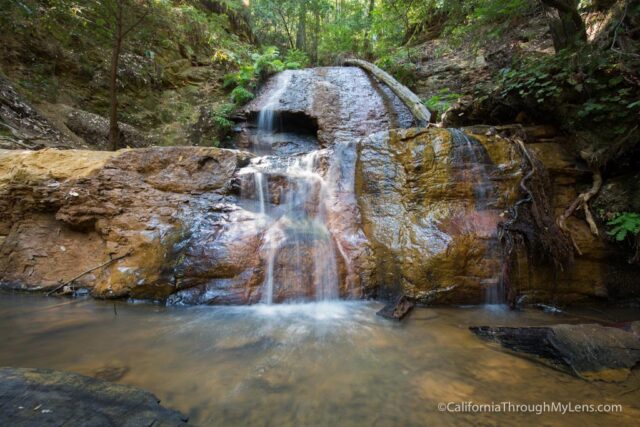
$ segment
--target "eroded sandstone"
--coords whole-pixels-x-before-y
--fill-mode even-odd
[[[80,151],[3,152],[0,156],[0,202],[3,208],[0,220],[0,232],[3,236],[0,264],[3,286],[12,288],[50,290],[116,257],[124,258],[82,276],[73,283],[75,287],[88,287],[95,297],[129,297],[162,299],[182,288],[211,280],[228,278],[230,273],[218,256],[200,257],[197,251],[212,245],[223,245],[226,239],[240,245],[252,245],[251,239],[228,237],[242,224],[246,225],[252,215],[245,213],[244,223],[237,220],[243,211],[235,204],[233,178],[236,171],[248,161],[250,155],[242,152],[209,148],[174,147],[119,151],[115,153]],[[235,272],[253,267],[252,258],[247,256],[256,246],[234,253],[231,246],[223,248],[236,261]],[[214,260],[223,267],[207,268],[191,260],[195,252],[197,260]]]
[[[245,173],[253,155],[241,151],[190,147],[153,148],[104,152],[76,150],[0,151],[0,281],[4,288],[50,291],[68,284],[67,290],[87,289],[97,298],[143,298],[165,300],[173,304],[248,304],[262,301],[268,255],[264,245],[269,223],[245,198],[255,199],[255,175]],[[406,296],[424,303],[474,303],[500,301],[501,253],[496,231],[506,209],[520,197],[521,158],[513,143],[481,128],[467,130],[413,129],[378,132],[357,142],[336,144],[333,148],[319,151],[316,162],[323,186],[308,186],[308,212],[318,209],[317,197],[323,197],[323,213],[329,235],[318,234],[313,246],[284,246],[274,260],[275,302],[314,298],[308,284],[312,268],[293,269],[290,260],[299,256],[308,263],[321,251],[335,251],[339,298]],[[512,275],[512,290],[526,302],[568,303],[599,298],[624,298],[636,295],[635,272],[606,240],[592,235],[584,221],[573,217],[567,222],[584,254],[571,267],[559,272],[521,252],[517,254],[518,269]],[[527,148],[547,167],[552,179],[552,205],[557,216],[577,195],[576,185],[591,178],[588,170],[568,156],[557,141],[533,141]],[[289,188],[300,184],[285,178],[275,170],[264,177],[272,207],[278,207]]]
[[[363,274],[365,283],[376,283],[378,296],[404,295],[426,303],[474,303],[503,301],[506,295],[499,295],[501,280],[501,255],[496,226],[504,219],[505,210],[521,197],[521,158],[514,144],[484,128],[467,129],[468,137],[457,130],[435,129],[394,130],[371,135],[360,144],[356,173],[356,191],[365,232],[374,254]],[[592,235],[585,221],[571,217],[568,225],[583,253],[574,264],[561,271],[554,270],[548,262],[537,262],[523,250],[517,255],[519,267],[512,278],[511,291],[527,302],[550,301],[565,303],[611,297],[631,297],[639,292],[632,286],[636,270],[625,263],[614,248],[603,239]],[[561,214],[577,195],[576,183],[590,178],[589,172],[568,155],[557,141],[534,142],[526,146],[545,166],[551,175],[553,186],[549,191],[555,216]]]

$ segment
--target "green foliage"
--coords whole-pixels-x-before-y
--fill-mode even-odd
[[[413,87],[416,82],[416,67],[415,63],[419,54],[416,49],[401,47],[383,55],[375,62],[377,66],[383,69],[392,75],[400,82],[409,87]]]
[[[309,56],[304,51],[296,49],[290,49],[287,53],[284,60],[285,64],[285,68],[290,69],[297,69],[304,68],[309,66],[310,62]]]
[[[223,139],[227,136],[234,126],[234,122],[229,118],[237,106],[234,104],[223,104],[215,110],[212,115],[212,122],[219,140]],[[218,144],[214,144],[217,146]]]
[[[571,130],[594,129],[608,132],[607,142],[611,143],[613,134],[615,139],[627,134],[637,123],[640,107],[638,86],[633,83],[633,71],[629,65],[620,62],[620,57],[613,52],[596,50],[588,45],[576,50],[564,50],[553,56],[529,57],[522,59],[512,67],[501,70],[498,80],[502,97],[514,97],[527,103],[531,108],[556,115],[558,112],[563,118],[563,126]]]
[[[269,76],[285,69],[285,63],[280,58],[280,54],[279,49],[273,46],[265,47],[262,53],[255,53],[250,56],[253,62],[253,66],[254,74],[259,78],[263,80]]]
[[[535,3],[528,0],[473,0],[466,1],[458,8],[452,7],[453,15],[448,21],[444,32],[449,34],[454,42],[460,42],[466,37],[471,37],[476,43],[490,39],[497,39],[516,21],[530,14],[535,8]]]
[[[249,91],[242,86],[238,86],[233,89],[230,95],[232,102],[238,105],[244,104],[248,102],[254,98],[254,94]]]
[[[624,212],[616,214],[615,218],[607,222],[606,224],[613,228],[607,233],[620,242],[625,240],[628,235],[636,236],[640,231],[640,214],[631,212]]]
[[[400,46],[410,46],[413,42],[421,40],[427,33],[443,31],[451,38],[479,40],[497,36],[524,17],[537,7],[537,3],[530,0],[417,0],[339,0],[252,0],[249,5],[253,30],[261,44],[276,46],[282,51],[296,47],[305,51],[316,63],[333,64],[350,55],[372,59],[374,55],[380,58],[390,55]],[[397,74],[403,75],[406,70],[398,66]],[[293,59],[284,62],[301,62]]]
[[[436,114],[438,120],[442,114],[451,107],[452,104],[459,99],[462,95],[458,93],[452,92],[449,88],[445,88],[440,90],[438,94],[433,96],[424,102],[428,109]]]
[[[294,49],[290,50],[282,61],[279,50],[275,47],[271,46],[263,49],[262,53],[254,53],[250,56],[253,63],[241,65],[237,72],[229,73],[224,76],[223,81],[223,87],[233,89],[230,95],[232,102],[238,105],[243,104],[251,100],[254,96],[252,92],[257,86],[271,75],[286,69],[298,69],[304,64],[309,62],[305,53]]]
[[[232,88],[238,86],[249,87],[255,83],[256,78],[255,69],[253,65],[245,65],[240,67],[239,71],[233,73],[229,73],[224,76],[223,81],[223,87],[228,88]]]

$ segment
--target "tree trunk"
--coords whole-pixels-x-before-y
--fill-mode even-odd
[[[574,47],[579,44],[587,42],[587,35],[585,26],[578,10],[578,0],[542,0],[542,2],[547,8],[547,13],[549,21],[549,26],[553,41],[556,53],[564,49]]]
[[[367,18],[367,25],[364,36],[364,54],[366,59],[372,59],[373,55],[372,50],[370,36],[371,32],[372,20],[373,11],[375,7],[375,0],[370,0],[369,3]]]
[[[296,49],[301,50],[306,50],[306,20],[307,4],[307,0],[300,0],[299,10],[298,17],[298,24],[296,42]]]
[[[277,11],[281,19],[288,39],[290,47],[292,50],[295,46],[294,41],[292,37],[291,32],[287,23],[287,21],[284,14],[279,8]]]
[[[314,8],[314,31],[312,53],[312,61],[317,67],[318,63],[318,48],[319,44],[320,22],[320,5],[318,4],[318,0],[316,2]]]
[[[362,60],[354,59],[348,59],[344,61],[344,65],[348,65],[360,67],[389,87],[410,110],[418,122],[418,126],[428,126],[431,116],[430,112],[423,104],[418,96],[387,73],[373,64]]]
[[[109,141],[111,150],[116,151],[119,147],[118,107],[117,92],[117,77],[120,52],[121,52],[122,42],[121,30],[119,26],[118,35],[116,35],[112,52],[110,76],[110,116]]]

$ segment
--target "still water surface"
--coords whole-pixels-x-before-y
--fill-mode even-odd
[[[589,383],[522,358],[500,352],[475,338],[467,329],[469,325],[535,325],[584,322],[584,318],[531,311],[516,313],[488,307],[418,309],[401,325],[375,316],[379,303],[345,302],[277,306],[169,308],[146,304],[115,303],[84,299],[70,300],[27,295],[0,295],[0,366],[43,367],[105,377],[149,390],[158,396],[165,405],[189,415],[191,425],[252,426],[582,426],[600,425],[637,426],[640,421],[640,374],[637,369],[624,384]],[[486,403],[508,401],[516,403],[566,402],[583,403],[622,403],[623,414],[467,414],[438,412],[438,402],[464,402]],[[630,314],[619,314],[614,320],[629,320]]]

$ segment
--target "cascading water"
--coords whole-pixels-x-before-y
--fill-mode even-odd
[[[283,94],[286,90],[291,79],[291,71],[283,71],[276,76],[275,89],[267,100],[263,108],[259,113],[257,120],[258,131],[253,142],[253,147],[256,152],[269,153],[275,132],[278,120],[278,104]]]
[[[489,167],[491,166],[491,162],[485,149],[479,141],[469,136],[460,129],[450,129],[454,147],[454,157],[453,161],[458,167],[462,168],[462,179],[468,182],[472,182],[475,204],[474,209],[478,212],[494,209],[492,202],[496,199],[495,194],[496,188],[490,178]],[[501,280],[498,277],[495,283],[486,283],[484,299],[486,304],[491,305],[503,304],[506,298],[504,286]],[[497,245],[493,244],[488,244],[489,249],[497,252]]]
[[[329,150],[315,150],[289,157],[273,155],[271,145],[283,124],[278,109],[279,102],[291,79],[290,72],[283,72],[276,77],[275,87],[257,118],[257,131],[254,136],[253,151],[263,156],[254,158],[245,173],[253,176],[252,198],[257,201],[256,210],[266,222],[266,231],[263,236],[262,255],[265,270],[261,302],[269,304],[287,299],[292,295],[307,300],[323,301],[337,299],[339,295],[338,259],[334,239],[327,225],[327,213],[328,186],[322,171],[322,159],[329,154]]]

